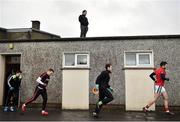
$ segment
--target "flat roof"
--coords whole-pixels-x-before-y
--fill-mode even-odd
[[[176,38],[180,38],[180,34],[178,35],[150,35],[134,36],[116,36],[100,37],[88,37],[84,38],[76,37],[65,38],[53,39],[24,39],[18,40],[20,39],[16,40],[0,40],[0,43],[15,42],[54,42],[69,41],[105,41],[112,40],[110,41],[117,40],[136,40],[143,39],[147,40],[152,39],[167,39]]]

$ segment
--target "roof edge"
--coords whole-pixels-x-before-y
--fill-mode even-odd
[[[10,42],[52,42],[67,41],[98,41],[96,40],[101,41],[110,40],[114,41],[112,40],[130,40],[145,39],[165,39],[176,38],[180,38],[180,34],[178,35],[151,35],[135,36],[115,36],[99,37],[88,37],[84,38],[76,37],[65,38],[53,39],[24,39],[18,40],[20,39],[16,40],[0,40],[0,43],[5,42],[3,43]]]

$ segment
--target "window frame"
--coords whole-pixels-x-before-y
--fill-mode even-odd
[[[68,53],[63,53],[63,68],[89,68],[90,66],[90,54],[88,53],[75,53],[71,52],[73,53],[70,52]],[[74,54],[75,56],[74,61],[75,59],[75,65],[73,66],[66,66],[65,63],[65,55],[67,54]],[[77,64],[77,57],[80,56],[82,56],[80,55],[87,56],[87,64],[85,65],[81,65]]]
[[[124,67],[127,68],[149,68],[154,67],[154,58],[153,51],[151,50],[149,51],[124,51]],[[136,55],[136,65],[131,65],[133,66],[127,65],[126,64],[126,55],[127,53],[131,53]],[[139,56],[141,55],[145,54],[143,55],[147,54],[146,55],[148,54],[149,56],[150,64],[140,64],[139,61]]]

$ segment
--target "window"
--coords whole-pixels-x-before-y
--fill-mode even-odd
[[[146,65],[150,64],[150,55],[148,54],[139,54],[139,64],[143,64],[142,65],[146,64]]]
[[[125,52],[124,59],[125,67],[152,67],[153,65],[153,63],[152,52],[146,52],[140,51],[142,52]]]
[[[129,66],[135,66],[136,64],[136,54],[131,53],[127,53],[126,56],[126,65]]]
[[[72,67],[77,68],[75,67],[89,68],[89,54],[82,54],[68,53],[64,53],[64,61],[63,66],[66,67]]]
[[[77,65],[87,65],[87,55],[77,55]]]
[[[75,66],[75,55],[73,54],[66,54],[65,59],[65,66]]]

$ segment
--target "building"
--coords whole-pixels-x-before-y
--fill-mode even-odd
[[[23,39],[57,39],[61,37],[58,35],[53,34],[40,30],[40,21],[32,21],[32,27],[30,28],[20,28],[10,29],[0,28],[0,39],[14,40]]]
[[[166,85],[169,96],[170,106],[180,106],[180,79],[180,35],[155,35],[153,36],[133,36],[111,37],[100,37],[78,38],[43,39],[19,40],[1,40],[0,43],[0,91],[0,103],[2,106],[4,99],[4,95],[6,90],[5,86],[7,73],[7,67],[12,64],[16,68],[20,67],[23,72],[23,78],[21,94],[21,101],[25,101],[26,98],[31,96],[34,90],[37,81],[35,81],[39,74],[49,68],[53,68],[55,70],[55,74],[51,78],[48,88],[48,103],[57,104],[62,105],[62,109],[88,109],[90,104],[95,104],[98,97],[91,93],[91,89],[94,85],[94,82],[97,76],[103,70],[106,63],[112,63],[113,67],[113,71],[110,84],[114,89],[114,101],[110,104],[117,105],[121,105],[125,106],[126,110],[140,110],[153,96],[154,89],[153,86],[153,81],[149,78],[149,74],[152,72],[154,67],[159,67],[159,63],[164,60],[169,63],[167,72],[170,78],[171,82]],[[163,105],[162,99],[156,104],[159,106]],[[37,103],[42,100],[38,99]]]

